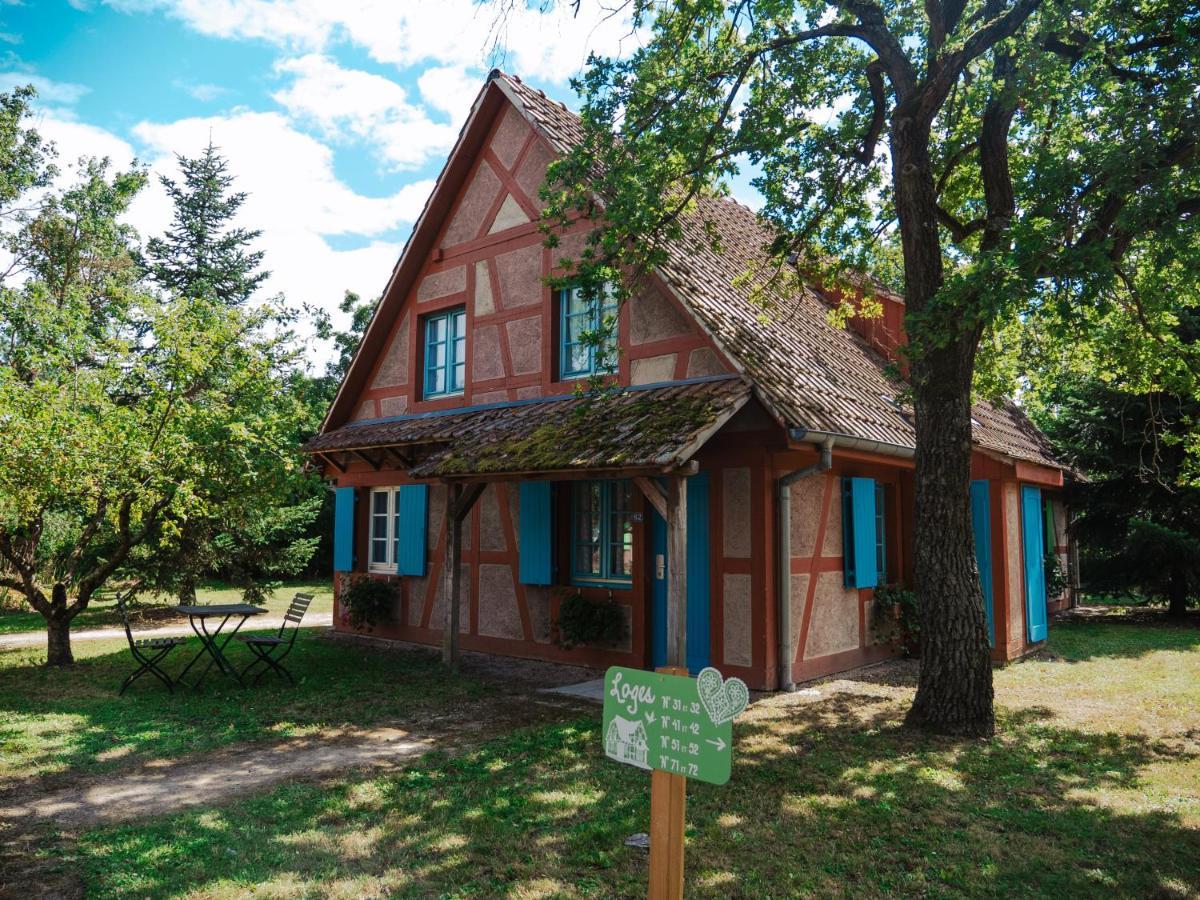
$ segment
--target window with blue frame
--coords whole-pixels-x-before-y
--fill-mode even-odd
[[[610,373],[616,370],[617,305],[611,291],[605,291],[602,297],[589,300],[580,287],[569,287],[559,291],[560,322],[559,373],[562,379],[577,378],[601,373]]]
[[[888,582],[886,504],[886,487],[870,478],[842,478],[843,554],[846,586],[862,588],[875,587]]]
[[[572,526],[572,582],[578,584],[628,584],[632,581],[633,543],[632,485],[628,480],[576,482],[572,484],[571,522]]]
[[[465,359],[466,319],[465,308],[459,307],[427,316],[424,320],[424,398],[432,398],[463,393],[465,386]]]

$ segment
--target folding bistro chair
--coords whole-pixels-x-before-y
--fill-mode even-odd
[[[281,661],[289,654],[294,645],[300,624],[307,609],[313,598],[312,594],[297,593],[289,605],[277,634],[273,635],[236,635],[236,639],[244,643],[257,657],[241,671],[240,678],[244,680],[247,674],[258,665],[268,666],[257,674],[254,680],[255,685],[265,675],[272,670],[286,677],[291,684],[295,683],[289,672],[281,665]],[[284,633],[291,625],[290,634],[285,638]]]
[[[135,639],[131,629],[126,602],[127,596],[119,598],[116,605],[121,617],[131,653],[140,666],[123,683],[119,692],[120,696],[138,678],[148,672],[158,678],[173,694],[173,681],[158,665],[172,650],[187,642],[187,637],[164,637],[144,639]]]

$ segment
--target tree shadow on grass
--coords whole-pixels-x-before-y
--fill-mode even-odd
[[[8,665],[0,665],[0,793],[34,776],[42,778],[41,788],[84,772],[101,772],[143,761],[205,751],[236,742],[288,738],[321,729],[368,726],[381,721],[402,723],[495,695],[499,686],[484,679],[446,675],[433,654],[419,651],[393,652],[323,640],[315,635],[302,634],[286,663],[298,683],[293,687],[272,674],[257,685],[243,688],[213,671],[197,691],[180,685],[172,695],[150,676],[138,680],[123,697],[116,693],[122,681],[136,666],[123,643],[111,642],[83,647],[77,666],[63,670],[46,669],[25,650],[21,666],[6,652]],[[167,670],[176,675],[200,646],[194,639],[171,656]],[[227,652],[236,665],[245,665],[251,657],[234,642]],[[194,679],[199,663],[187,677]]]
[[[1153,803],[1139,793],[1150,768],[1193,763],[1190,750],[1165,755],[1144,739],[1053,727],[1043,710],[1026,710],[1007,718],[998,738],[980,743],[933,739],[900,728],[897,702],[869,695],[841,695],[820,702],[751,713],[736,729],[734,774],[728,786],[688,785],[688,897],[741,897],[927,895],[984,896],[1181,896],[1200,891],[1200,837],[1168,799]],[[437,754],[396,775],[315,785],[294,785],[227,807],[86,834],[66,857],[82,871],[90,889],[105,896],[227,892],[256,885],[269,892],[379,894],[392,896],[545,894],[607,897],[644,895],[646,855],[622,845],[629,833],[648,830],[648,776],[603,758],[596,722],[587,720],[518,732],[455,758]]]

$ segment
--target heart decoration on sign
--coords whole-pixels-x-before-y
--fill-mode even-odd
[[[708,667],[700,672],[697,679],[699,697],[713,724],[722,724],[733,719],[745,709],[749,698],[748,688],[741,679],[734,677],[725,680],[716,668]]]

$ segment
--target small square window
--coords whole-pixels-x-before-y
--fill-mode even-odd
[[[465,308],[460,307],[425,317],[424,323],[424,398],[461,394],[465,388],[465,363],[466,317]]]
[[[616,371],[617,304],[612,292],[606,289],[601,297],[589,301],[581,287],[562,288],[558,293],[560,314],[559,374],[562,379],[576,378]]]

